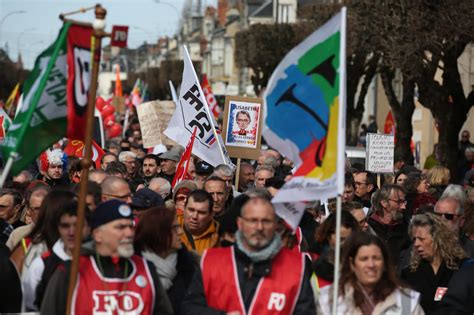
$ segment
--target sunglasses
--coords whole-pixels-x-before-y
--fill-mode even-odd
[[[447,220],[450,221],[454,220],[455,216],[456,217],[460,215],[446,213],[442,213],[434,212],[434,214],[438,216],[443,217]]]
[[[177,196],[176,199],[176,201],[185,201],[187,198],[187,196]]]

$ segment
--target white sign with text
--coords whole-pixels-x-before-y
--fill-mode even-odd
[[[366,144],[366,170],[375,173],[393,173],[394,157],[394,136],[392,135],[371,133],[367,133]]]

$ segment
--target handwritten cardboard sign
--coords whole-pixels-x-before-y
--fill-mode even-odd
[[[374,173],[393,173],[394,157],[394,136],[392,135],[371,133],[367,133],[366,143],[366,170],[370,171]]]
[[[167,126],[175,109],[175,104],[171,101],[151,101],[139,105],[136,107],[143,141],[143,146],[146,148],[151,148],[159,144],[170,145],[176,144],[175,142],[167,138],[163,133]]]

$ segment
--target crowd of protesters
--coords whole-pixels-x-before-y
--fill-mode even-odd
[[[172,145],[160,154],[149,153],[142,146],[139,125],[135,118],[123,139],[108,140],[99,168],[91,169],[87,184],[86,211],[77,284],[74,291],[72,307],[73,313],[128,314],[331,314],[332,287],[335,262],[336,204],[335,200],[318,200],[308,203],[298,229],[294,232],[277,216],[271,199],[292,175],[293,164],[274,149],[262,150],[258,160],[241,162],[238,172],[228,165],[212,166],[194,156],[189,163],[188,178],[172,186],[183,148]],[[474,288],[474,147],[464,130],[460,146],[460,168],[452,181],[449,171],[430,156],[429,169],[419,170],[396,159],[395,175],[378,177],[358,165],[347,161],[341,218],[342,259],[338,295],[338,314],[473,314],[474,303],[470,293]],[[41,312],[45,314],[65,314],[71,263],[75,242],[79,185],[82,179],[79,159],[64,155],[64,144],[58,144],[40,156],[35,164],[8,180],[0,194],[0,312]]]

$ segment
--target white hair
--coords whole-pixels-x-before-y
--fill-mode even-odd
[[[462,206],[465,202],[467,197],[464,191],[462,186],[453,184],[449,184],[446,188],[440,198],[440,200],[446,198],[451,198],[456,199]]]
[[[171,185],[169,181],[161,177],[151,178],[148,188],[156,192],[162,196],[164,198],[165,198],[170,194],[171,190]]]
[[[120,152],[120,153],[118,157],[120,163],[121,162],[125,162],[128,157],[135,159],[137,158],[137,155],[134,153],[130,151],[124,151]]]
[[[228,177],[233,176],[234,170],[229,165],[225,164],[219,164],[214,170],[213,175],[220,176],[226,176]]]

